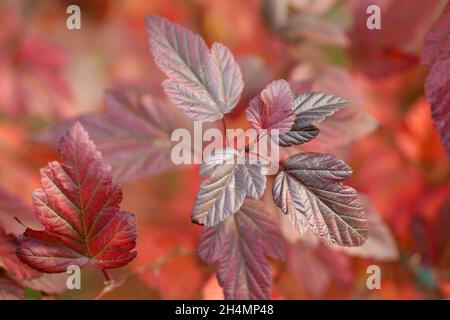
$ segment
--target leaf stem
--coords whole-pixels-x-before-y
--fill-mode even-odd
[[[103,275],[104,275],[106,283],[110,283],[115,281],[114,280],[110,273],[105,269],[101,269]]]
[[[227,127],[226,123],[225,116],[221,118],[222,128],[223,126],[223,132],[225,136],[225,143],[226,145],[224,146],[228,146],[229,144],[227,133]]]

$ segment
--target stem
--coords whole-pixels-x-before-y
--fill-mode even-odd
[[[228,146],[229,144],[227,133],[227,127],[225,119],[225,117],[222,117],[221,121],[223,129],[223,130],[225,137],[225,146]]]
[[[114,280],[110,273],[105,269],[101,269],[103,275],[104,275],[106,283],[110,283],[115,281]]]

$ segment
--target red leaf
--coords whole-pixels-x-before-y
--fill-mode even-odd
[[[33,196],[34,211],[37,218],[46,229],[39,231],[28,228],[19,239],[20,245],[17,251],[17,255],[21,260],[39,271],[51,273],[64,272],[69,265],[83,266],[90,261],[95,267],[102,269],[116,268],[127,264],[136,256],[135,245],[136,238],[135,215],[119,211],[119,205],[122,199],[122,193],[119,187],[112,182],[111,170],[109,166],[105,165],[100,154],[82,126],[77,122],[60,142],[60,151],[64,163],[52,162],[41,170],[41,180],[42,188],[34,191]]]
[[[198,253],[202,260],[209,264],[216,262],[220,263],[216,274],[220,284],[223,288],[226,299],[269,299],[271,295],[271,269],[266,257],[270,257],[282,260],[285,254],[285,246],[274,216],[264,208],[261,202],[248,199],[237,213],[215,227],[205,229],[201,235]]]
[[[431,103],[431,111],[436,128],[440,133],[442,141],[450,158],[450,90],[449,92],[450,83],[450,3],[448,3],[441,16],[431,29],[425,40],[422,58],[422,62],[431,67],[429,74],[425,82],[425,93],[426,97]]]
[[[288,83],[284,80],[275,80],[268,85],[261,93],[260,97],[256,97],[251,100],[249,106],[246,111],[247,118],[254,128],[270,130],[273,129],[279,130],[279,134],[287,133],[292,127],[294,123],[295,117],[293,109],[293,94]]]

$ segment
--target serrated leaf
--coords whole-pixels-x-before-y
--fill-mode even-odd
[[[0,267],[6,270],[10,276],[12,276],[15,280],[19,281],[38,277],[41,274],[39,273],[20,261],[16,254],[16,250],[18,246],[18,242],[15,236],[7,233],[0,224]]]
[[[210,52],[202,38],[189,30],[158,16],[147,16],[146,23],[150,47],[156,63],[169,79],[163,81],[163,86],[171,101],[185,112],[188,117],[194,120],[207,121],[214,121],[222,118],[224,114],[231,112],[240,98],[243,87],[242,75],[239,66],[235,61],[230,51],[221,44],[215,43]]]
[[[300,225],[305,217],[308,226],[315,235],[328,241],[333,244],[344,246],[359,246],[367,239],[367,221],[362,206],[359,201],[357,192],[352,188],[339,183],[351,175],[352,169],[343,161],[330,154],[310,153],[302,153],[290,157],[286,160],[284,170],[277,175],[273,187],[272,192],[275,203],[280,207],[285,214],[289,214],[294,222]]]
[[[192,214],[192,221],[209,227],[214,226],[224,220],[229,216],[237,212],[242,205],[246,196],[259,199],[265,190],[266,178],[263,174],[262,167],[258,164],[246,163],[246,159],[235,150],[231,148],[226,148],[222,149],[215,149],[213,155],[206,158],[200,170],[201,175],[211,175],[202,184],[198,193]]]
[[[427,98],[431,103],[431,111],[435,126],[441,136],[442,142],[447,152],[447,154],[450,158],[450,114],[449,110],[450,102],[450,75],[449,71],[450,65],[450,5],[448,3],[441,16],[431,29],[426,37],[423,50],[422,58],[422,62],[431,67],[429,74],[425,81],[425,94]]]
[[[294,100],[295,124],[291,131],[284,135],[280,135],[279,139],[273,139],[279,144],[284,147],[306,143],[316,137],[319,133],[319,129],[312,125],[323,121],[326,117],[330,116],[345,105],[351,102],[347,99],[323,92],[306,92],[296,96]]]
[[[102,157],[82,126],[78,123],[71,128],[66,136],[61,140],[60,151],[63,162],[51,162],[41,170],[41,181],[42,187],[33,192],[34,212],[40,223],[44,226],[45,230],[35,230],[28,228],[19,239],[19,247],[16,254],[23,262],[40,271],[50,273],[66,272],[68,265],[77,265],[81,267],[89,262],[99,269],[107,269],[120,267],[130,262],[136,255],[135,247],[136,237],[135,215],[118,210],[122,197],[120,187],[113,183],[110,167],[104,164]]]
[[[174,166],[170,156],[174,143],[170,138],[173,130],[179,128],[189,128],[189,120],[176,109],[171,107],[167,103],[148,94],[142,94],[133,90],[123,90],[115,89],[107,92],[105,96],[106,109],[104,113],[85,115],[75,119],[63,122],[48,130],[36,135],[36,140],[53,146],[57,145],[61,136],[78,121],[83,125],[101,152],[106,162],[112,166],[115,179],[119,181],[128,181],[158,174]]]
[[[255,200],[247,199],[238,213],[213,228],[205,228],[201,235],[198,253],[201,259],[208,264],[219,262],[217,273],[218,281],[223,288],[226,299],[271,299],[271,285],[272,281],[271,270],[267,257],[283,260],[285,255],[285,246],[274,216],[264,208],[261,202]]]
[[[272,138],[274,142],[283,147],[288,147],[294,145],[299,145],[310,141],[316,137],[320,131],[317,127],[313,126],[304,127],[300,125],[294,124],[294,127],[288,133],[277,136],[273,136]]]
[[[278,130],[279,135],[288,132],[293,126],[295,117],[293,110],[293,94],[288,83],[284,80],[275,80],[268,85],[261,93],[259,97],[256,97],[251,100],[249,106],[246,110],[246,115],[248,120],[255,129]]]
[[[296,96],[294,100],[294,110],[296,118],[296,124],[300,126],[306,127],[312,124],[316,124],[322,121],[327,117],[332,115],[338,110],[347,104],[351,103],[350,100],[325,92],[305,92],[307,93],[302,93]]]

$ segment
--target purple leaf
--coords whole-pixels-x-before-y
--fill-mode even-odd
[[[218,43],[213,44],[211,54],[202,38],[189,30],[158,16],[147,16],[146,23],[150,47],[156,63],[168,78],[162,84],[171,101],[185,112],[188,117],[194,120],[207,121],[214,121],[222,118],[224,114],[231,112],[239,100],[243,87],[242,74],[229,49]]]
[[[271,299],[271,285],[272,281],[271,270],[267,257],[283,260],[285,256],[285,245],[276,222],[276,218],[258,201],[247,199],[238,213],[213,228],[206,228],[201,234],[198,254],[205,263],[210,264],[218,262],[217,276],[220,284],[223,288],[226,299]]]
[[[333,244],[344,246],[359,246],[366,240],[368,232],[367,227],[368,222],[358,198],[358,193],[354,189],[339,183],[351,175],[352,169],[343,161],[330,154],[308,153],[303,153],[289,157],[285,162],[285,168],[277,175],[273,187],[272,192],[275,203],[281,208],[284,213],[289,215],[294,224],[304,225],[304,218],[308,226],[315,235],[328,241]]]
[[[254,128],[271,130],[274,129],[278,130],[280,134],[287,133],[292,128],[295,118],[293,108],[293,94],[288,83],[284,80],[277,80],[272,82],[262,91],[260,96],[252,99],[249,106],[246,111],[247,118]]]
[[[236,150],[229,148],[223,149],[216,149],[213,155],[204,159],[209,162],[204,163],[200,171],[202,175],[210,175],[202,184],[198,193],[192,214],[192,220],[197,223],[202,224],[209,227],[214,226],[239,210],[243,203],[246,195],[259,200],[265,190],[266,178],[262,173],[262,167],[257,164],[251,164],[244,162],[243,156],[239,154]],[[220,158],[224,161],[220,165]]]
[[[293,128],[288,133],[279,136],[279,139],[273,139],[279,144],[284,147],[305,143],[316,137],[319,133],[319,129],[312,125],[322,121],[327,117],[333,114],[342,107],[351,102],[348,100],[328,93],[320,92],[308,92],[297,95],[294,100],[295,124]]]

